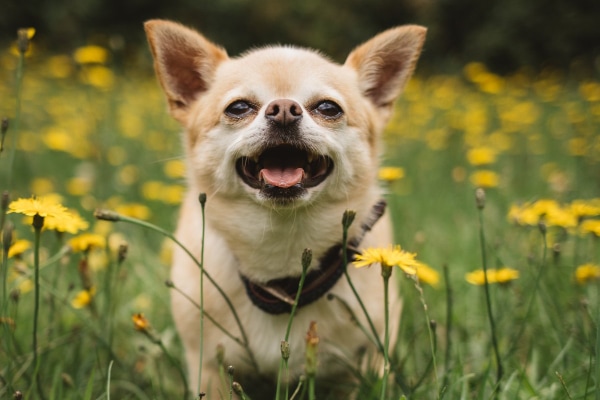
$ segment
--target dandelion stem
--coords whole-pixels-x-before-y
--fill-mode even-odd
[[[204,277],[205,273],[204,264],[204,255],[205,233],[205,214],[206,194],[200,193],[199,200],[201,205],[202,219],[202,239],[201,244],[200,265],[202,266],[200,276],[200,330],[199,334],[200,346],[199,362],[198,377],[198,384],[197,391],[200,392],[202,381],[202,372],[204,341],[204,314],[205,316],[204,307]]]
[[[17,144],[17,137],[19,130],[21,116],[22,90],[22,85],[24,73],[24,64],[25,56],[24,52],[20,52],[16,72],[16,100],[15,117],[12,132],[12,145],[10,150],[10,154],[8,162],[8,182],[7,189],[10,189],[12,184],[12,174]]]
[[[310,266],[312,259],[312,253],[310,249],[305,249],[302,256],[302,272],[295,298],[294,303],[290,312],[284,340],[282,343],[282,355],[278,375],[276,393],[276,400],[278,400],[280,395],[280,390],[281,376],[283,369],[288,374],[289,344],[288,343],[292,324],[298,304],[299,300],[304,284],[308,269]],[[286,377],[285,400],[289,399],[289,376]]]
[[[449,276],[449,272],[448,265],[444,264],[443,268],[445,285],[446,289],[446,330],[445,334],[446,338],[445,365],[445,374],[441,390],[443,390],[449,383],[449,376],[451,357],[452,341],[451,343],[452,337],[451,333],[453,327],[452,323],[453,307],[453,294]]]
[[[483,218],[483,207],[478,207],[479,213],[479,231],[482,261],[482,266],[484,274],[484,288],[487,311],[491,332],[491,338],[497,366],[497,373],[496,378],[498,387],[503,375],[503,367],[499,352],[496,334],[495,320],[494,319],[492,309],[489,284],[487,274],[487,261],[485,245],[485,238]]]
[[[390,371],[389,350],[389,280],[392,272],[391,267],[381,264],[384,287],[384,346],[383,350],[384,360],[384,370],[380,396],[380,400],[385,400],[387,396],[387,385]]]
[[[354,295],[357,300],[366,319],[368,323],[372,333],[375,340],[374,343],[382,354],[384,353],[384,347],[380,340],[379,335],[362,300],[355,287],[352,281],[348,272],[347,268],[344,268],[344,274],[349,285]],[[348,230],[351,224],[351,220],[349,223],[345,223],[348,219],[344,217],[342,225],[343,226],[342,249],[342,253],[344,265],[348,266],[348,256],[347,252],[348,238]],[[350,213],[347,210],[345,214]],[[371,339],[371,337],[367,335],[368,338]]]
[[[44,217],[42,217],[38,214],[33,216],[34,238],[34,305],[33,328],[32,347],[33,345],[33,361],[34,367],[33,382],[37,387],[38,394],[43,400],[44,396],[40,381],[39,371],[40,365],[40,359],[38,353],[38,342],[37,338],[39,314],[40,284],[39,279],[40,259],[39,259],[41,235],[42,228],[44,224]]]
[[[258,371],[258,365],[254,356],[248,345],[249,341],[247,335],[236,310],[231,301],[227,295],[207,271],[205,271],[203,266],[184,244],[183,244],[171,233],[153,224],[141,220],[110,212],[107,215],[114,221],[122,221],[134,224],[154,231],[159,233],[173,241],[178,246],[183,250],[200,269],[206,277],[214,286],[223,298],[231,311],[242,336],[243,343],[251,363],[254,368]],[[105,211],[103,210],[97,210],[96,215],[104,215]]]

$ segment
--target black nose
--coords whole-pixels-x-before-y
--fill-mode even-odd
[[[295,101],[288,99],[279,99],[271,102],[267,107],[265,114],[266,118],[279,126],[286,127],[298,122],[302,117],[303,112],[301,106]]]

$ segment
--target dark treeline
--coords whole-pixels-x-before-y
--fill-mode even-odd
[[[355,0],[307,0],[286,2],[281,0],[185,0],[159,1],[137,0],[30,0],[24,1],[10,0],[5,2],[0,13],[1,40],[8,42],[18,27],[33,26],[37,31],[36,40],[49,51],[69,51],[77,46],[89,43],[118,43],[130,50],[138,50],[144,41],[141,25],[144,20],[152,18],[174,19],[197,28],[210,38],[226,47],[232,55],[248,48],[268,43],[286,43],[319,48],[340,62],[351,48],[379,31],[399,24],[414,23],[427,25],[430,29],[420,68],[427,68],[437,71],[461,65],[469,61],[482,61],[498,72],[509,72],[520,66],[526,65],[538,69],[548,66],[570,69],[574,65],[596,72],[600,49],[600,2],[596,0]]]

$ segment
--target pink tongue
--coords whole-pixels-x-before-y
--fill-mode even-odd
[[[265,168],[261,170],[259,176],[261,176],[268,184],[282,188],[288,188],[297,184],[301,182],[304,172],[302,168],[297,168],[290,167],[283,169],[279,168],[275,168],[269,169]]]

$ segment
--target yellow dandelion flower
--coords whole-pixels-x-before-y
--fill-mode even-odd
[[[60,232],[64,232],[72,234],[76,234],[80,231],[86,230],[89,226],[89,223],[85,220],[76,212],[72,210],[67,210],[63,215],[57,216],[50,216],[45,220],[44,229],[54,230]]]
[[[499,186],[499,177],[497,173],[493,171],[489,170],[480,170],[471,174],[470,179],[471,183],[475,186],[481,188],[493,188]]]
[[[115,211],[120,214],[126,216],[143,220],[147,220],[151,214],[150,209],[146,206],[142,204],[136,203],[130,203],[128,204],[123,204],[115,207]]]
[[[104,248],[106,245],[106,241],[104,237],[100,235],[92,233],[85,233],[69,239],[69,245],[73,252],[86,252],[94,248]]]
[[[571,202],[569,206],[570,210],[577,218],[590,217],[600,216],[600,205],[597,201],[591,200],[579,200],[579,199]]]
[[[587,233],[591,233],[595,235],[596,236],[600,237],[600,220],[594,219],[590,220],[585,220],[581,223],[580,228],[581,233],[585,234]]]
[[[164,169],[165,175],[170,178],[176,179],[185,177],[185,164],[182,160],[178,159],[176,160],[171,160],[164,164]]]
[[[99,65],[93,65],[85,68],[85,69],[80,76],[82,82],[95,87],[99,89],[109,89],[113,87],[115,81],[115,77],[113,72],[109,68]]]
[[[401,249],[401,248],[398,244],[397,246],[385,248],[367,248],[360,254],[356,254],[353,264],[358,268],[369,266],[373,264],[379,264],[385,267],[390,267],[397,266],[402,269],[405,273],[412,275],[416,274],[416,267],[418,262],[415,260],[416,254],[407,252]]]
[[[470,164],[474,166],[479,166],[493,164],[496,160],[496,156],[497,154],[495,150],[489,147],[483,146],[470,149],[467,153],[467,159]]]
[[[499,283],[502,284],[508,283],[511,281],[519,278],[519,271],[514,269],[505,267],[500,269],[488,269],[486,275],[482,269],[478,270],[468,273],[465,277],[468,283],[475,285],[484,285],[486,276],[489,284]]]
[[[132,319],[134,325],[134,329],[138,331],[146,332],[150,328],[150,324],[149,322],[142,313],[135,313],[137,314],[133,314]]]
[[[580,284],[584,284],[594,280],[600,279],[600,266],[590,263],[585,264],[581,265],[576,269],[575,273],[575,277],[576,281]]]
[[[100,46],[92,45],[80,47],[74,52],[73,56],[75,60],[78,64],[104,64],[107,60],[109,55],[108,50]]]
[[[181,185],[168,185],[164,187],[164,190],[161,196],[161,200],[165,203],[170,204],[180,204],[183,199],[185,191],[185,187]]]
[[[33,216],[37,215],[46,218],[62,218],[68,216],[68,210],[52,198],[44,196],[45,197],[20,198],[10,203],[7,213],[19,213],[28,216]]]
[[[8,258],[18,257],[20,256],[27,250],[31,247],[31,242],[28,241],[23,239],[22,239],[15,241],[10,247],[8,251]]]
[[[418,261],[415,267],[417,277],[419,281],[430,285],[436,287],[439,283],[440,277],[438,272],[426,264]]]
[[[378,172],[378,178],[383,181],[390,183],[404,178],[405,174],[405,170],[400,167],[381,167]]]
[[[91,304],[92,300],[95,295],[96,291],[94,287],[93,287],[88,290],[83,290],[79,291],[71,301],[71,306],[76,309],[81,309],[86,307]]]

